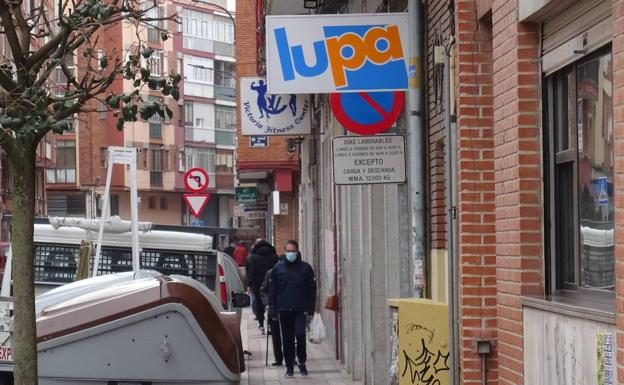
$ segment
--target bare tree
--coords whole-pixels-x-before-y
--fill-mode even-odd
[[[50,132],[61,133],[70,129],[77,114],[94,112],[97,99],[117,116],[117,129],[122,130],[125,122],[147,119],[155,114],[171,118],[172,112],[165,103],[143,100],[141,88],[157,89],[166,97],[179,98],[180,75],[174,73],[156,77],[150,73],[150,63],[153,51],[142,39],[146,28],[159,29],[161,40],[167,40],[168,34],[160,22],[166,19],[175,20],[175,16],[165,16],[153,10],[159,7],[151,0],[98,0],[56,0],[48,4],[45,0],[33,9],[28,0],[0,0],[0,38],[4,39],[10,53],[6,62],[0,64],[0,146],[6,153],[16,171],[13,189],[12,236],[14,291],[14,335],[12,341],[15,385],[36,385],[38,380],[34,300],[33,243],[33,230],[35,210],[35,190],[36,152],[39,142]],[[134,29],[137,39],[128,53],[115,47],[110,53],[101,48],[104,44],[100,40],[108,30],[120,26]],[[132,83],[132,92],[113,94],[111,85],[118,79]],[[58,84],[59,70],[65,84]]]

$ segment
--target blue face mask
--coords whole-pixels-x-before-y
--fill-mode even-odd
[[[285,256],[286,258],[289,262],[293,262],[295,261],[297,257],[297,253],[295,252],[287,252]]]

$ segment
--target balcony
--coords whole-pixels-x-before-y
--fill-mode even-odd
[[[217,129],[216,132],[216,144],[219,146],[235,146],[236,144],[236,131]]]
[[[184,36],[183,41],[183,48],[212,53],[222,56],[233,57],[235,56],[235,48],[234,44],[226,43],[203,38],[196,37],[190,36]]]
[[[190,142],[198,142],[215,143],[215,130],[211,128],[195,127],[191,127],[187,126],[185,129],[185,141]]]
[[[215,99],[217,99],[235,102],[236,100],[236,90],[234,87],[218,85],[214,85],[215,89],[214,91],[215,95]]]

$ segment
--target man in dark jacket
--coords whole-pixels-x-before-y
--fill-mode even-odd
[[[270,318],[278,315],[282,334],[283,351],[285,362],[287,368],[286,377],[294,377],[295,350],[301,375],[307,376],[308,372],[305,364],[307,359],[306,348],[306,325],[307,317],[314,314],[316,302],[316,282],[314,272],[311,266],[302,260],[297,241],[289,240],[286,246],[286,252],[284,260],[280,261],[273,269],[269,286],[269,298]]]
[[[247,259],[246,278],[247,285],[252,291],[254,298],[254,310],[260,329],[264,330],[264,313],[265,303],[263,303],[260,293],[260,289],[264,280],[266,273],[279,261],[275,249],[269,242],[262,240],[255,244],[251,251],[251,257]]]

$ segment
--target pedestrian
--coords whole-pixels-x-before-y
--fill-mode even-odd
[[[239,268],[240,273],[241,271],[241,276],[245,276],[244,272],[248,255],[248,250],[243,241],[239,241],[235,248],[232,256],[236,263]]]
[[[251,291],[255,300],[254,303],[254,312],[260,328],[264,334],[265,305],[260,294],[260,289],[262,285],[266,272],[271,269],[279,261],[274,246],[263,240],[255,244],[251,251],[251,256],[248,258],[246,270],[246,278],[247,286]]]
[[[234,251],[236,247],[237,241],[237,239],[236,238],[232,238],[229,245],[223,250],[223,252],[231,257],[233,257]]]
[[[273,349],[274,361],[271,366],[282,366],[283,358],[281,332],[278,318],[267,317],[268,332],[271,337]],[[265,274],[265,276],[259,292],[264,304],[268,306],[269,291],[272,269]]]
[[[314,272],[311,266],[302,259],[297,241],[289,240],[286,245],[286,251],[284,259],[273,268],[269,286],[269,299],[270,317],[277,317],[280,324],[284,358],[287,370],[285,376],[289,378],[294,377],[295,351],[297,358],[301,376],[308,376],[306,364],[307,357],[306,348],[306,323],[314,313],[316,302],[316,282]]]

